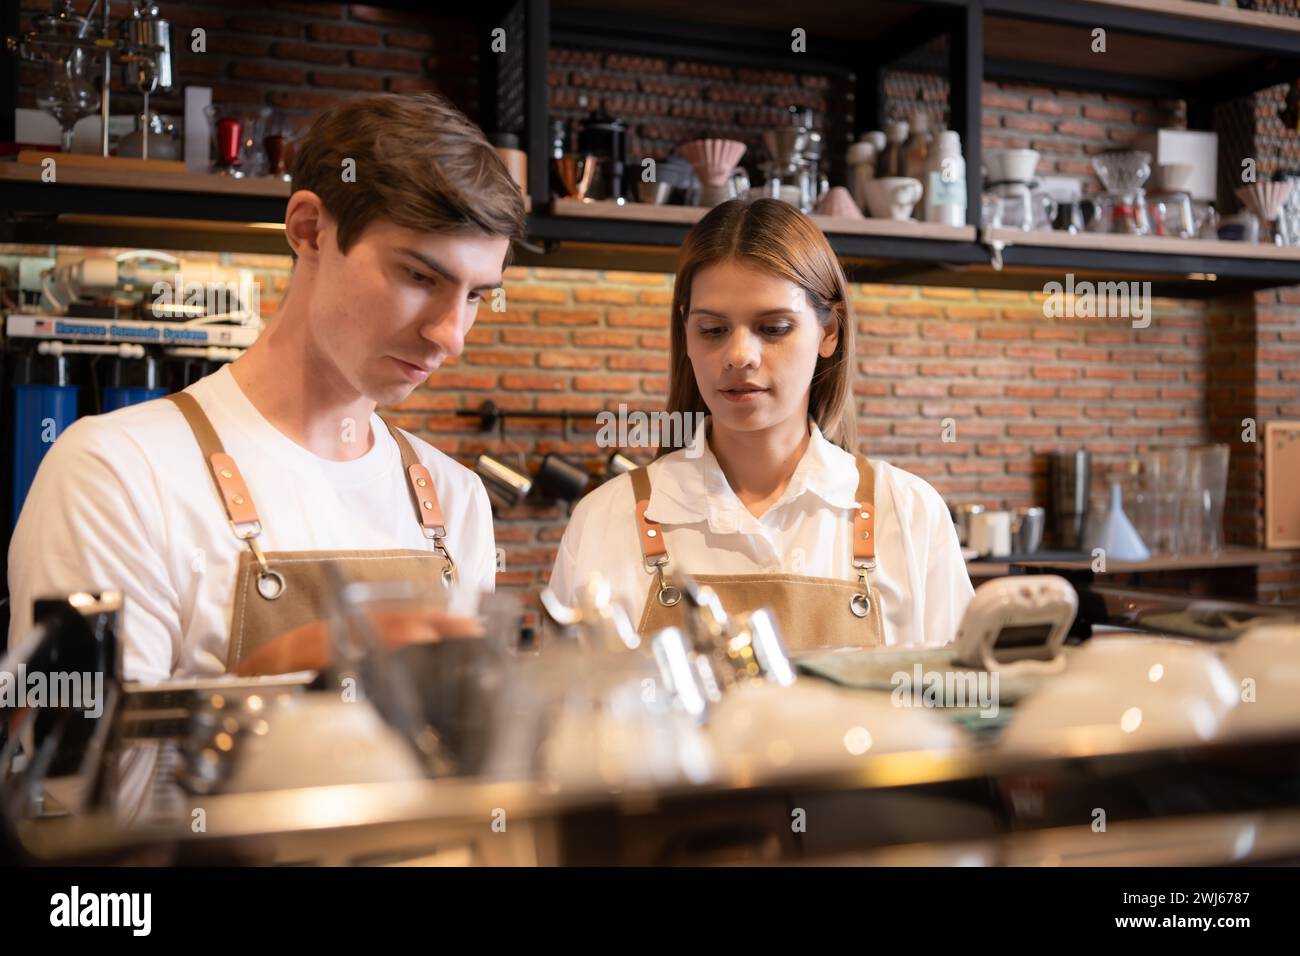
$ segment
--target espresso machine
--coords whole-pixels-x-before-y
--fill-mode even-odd
[[[102,674],[102,714],[90,721],[71,706],[46,706],[22,716],[38,745],[31,761],[0,778],[0,861],[30,864],[493,865],[923,864],[936,865],[1217,864],[1300,860],[1293,759],[1300,734],[1299,671],[1281,665],[1300,647],[1300,624],[1284,609],[1154,599],[1150,594],[1078,592],[1057,575],[1010,576],[980,587],[951,646],[790,652],[770,611],[727,607],[705,583],[673,575],[685,611],[683,625],[640,636],[602,580],[588,580],[570,607],[543,591],[542,610],[553,630],[534,653],[514,646],[523,608],[502,593],[483,598],[484,638],[383,648],[368,607],[420,591],[410,584],[339,582],[328,632],[334,660],[321,671],[245,678],[226,674],[135,684],[121,670],[120,594],[82,592],[36,602],[34,634],[0,665]],[[1190,627],[1211,611],[1216,625],[1193,644],[1142,626],[1172,613]],[[1064,633],[1075,617],[1124,623],[1077,643]],[[1259,702],[1238,703],[1237,675],[1259,675]],[[1111,809],[1115,820],[1101,847],[1089,808]],[[1114,719],[1115,703],[1141,702]]]

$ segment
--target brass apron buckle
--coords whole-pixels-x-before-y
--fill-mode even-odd
[[[660,604],[665,607],[673,607],[679,603],[682,596],[679,589],[667,583],[665,577],[664,568],[669,560],[666,556],[657,560],[646,562],[646,571],[657,574],[659,583],[657,598]]]
[[[423,528],[425,536],[434,542],[434,550],[447,561],[447,566],[443,570],[441,575],[444,586],[450,586],[455,579],[456,565],[444,542],[446,534],[444,525],[433,528]]]
[[[862,587],[862,592],[854,595],[850,600],[850,610],[857,618],[865,618],[871,611],[871,590],[868,577],[868,571],[875,569],[876,563],[874,559],[867,561],[854,561],[854,566],[858,569],[859,577]]]
[[[247,543],[259,566],[256,588],[260,596],[269,601],[276,600],[284,594],[287,589],[287,584],[283,575],[270,567],[262,550],[256,540],[262,529],[259,521],[244,525],[232,525],[236,537]]]

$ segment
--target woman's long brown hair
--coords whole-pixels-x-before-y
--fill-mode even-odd
[[[690,230],[680,251],[672,298],[670,379],[667,406],[668,412],[709,413],[698,388],[686,349],[686,319],[690,311],[690,295],[694,277],[700,269],[721,262],[736,261],[787,279],[804,290],[819,322],[825,329],[833,321],[838,327],[838,343],[831,357],[819,357],[811,381],[809,413],[827,440],[854,454],[858,452],[855,407],[850,380],[855,353],[853,317],[845,275],[824,234],[801,211],[784,201],[764,198],[755,200],[732,200],[718,205]],[[661,448],[659,456],[673,449]]]

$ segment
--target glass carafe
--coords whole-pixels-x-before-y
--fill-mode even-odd
[[[1008,228],[1016,228],[1028,231],[1038,229],[1050,229],[1057,212],[1057,204],[1046,192],[1035,190],[1032,182],[1006,182],[993,185],[990,192],[999,200],[998,225]]]
[[[801,162],[784,165],[773,163],[765,164],[762,168],[766,176],[762,194],[767,197],[786,200],[805,213],[810,213],[815,205],[817,184],[810,166]],[[798,195],[797,203],[793,201],[795,190]]]
[[[1149,235],[1150,227],[1144,192],[1140,189],[1125,193],[1104,193],[1096,198],[1098,214],[1089,231],[1137,235]]]
[[[1183,192],[1149,194],[1147,199],[1146,208],[1151,231],[1153,235],[1180,238],[1193,238],[1196,234],[1196,230],[1190,194]]]
[[[91,20],[66,11],[34,18],[37,33],[52,38],[54,42],[39,45],[40,57],[44,65],[43,75],[36,92],[37,107],[55,117],[61,128],[61,148],[64,153],[72,151],[73,127],[83,117],[93,114],[100,106],[100,95],[89,77],[94,58],[92,50],[74,43],[59,43],[59,39],[86,40],[92,37],[95,31]]]

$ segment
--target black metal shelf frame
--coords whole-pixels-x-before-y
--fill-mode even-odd
[[[981,195],[982,88],[985,78],[1028,80],[1047,85],[1186,100],[1192,125],[1207,127],[1215,104],[1300,74],[1300,35],[1077,0],[910,0],[916,10],[866,44],[850,46],[825,36],[811,37],[808,59],[781,55],[786,36],[777,32],[609,14],[588,9],[552,8],[548,0],[519,0],[528,6],[529,23],[547,21],[545,35],[530,30],[528,54],[529,180],[534,213],[530,217],[530,236],[550,251],[570,242],[635,246],[677,246],[689,227],[673,224],[565,218],[549,214],[547,55],[552,43],[639,54],[689,57],[737,65],[761,65],[820,71],[854,79],[854,122],[857,129],[882,128],[885,106],[884,75],[893,65],[922,63],[948,74],[951,127],[961,132],[966,163],[968,197]],[[1258,68],[1207,78],[1192,87],[1165,79],[985,57],[986,18],[995,15],[1248,50],[1259,55]],[[1117,275],[1152,275],[1160,293],[1199,298],[1300,281],[1300,264],[1262,259],[1009,245],[1001,253],[1004,267],[1034,269],[1070,267]],[[834,235],[830,239],[838,255],[871,263],[852,270],[859,276],[935,275],[932,266],[953,265],[955,280],[964,266],[988,265],[991,252],[977,242]],[[1013,275],[984,273],[992,286],[1016,285]],[[966,222],[978,228],[979,203],[969,202]],[[936,40],[946,41],[936,56]]]
[[[491,27],[512,13],[524,23],[524,143],[529,157],[530,237],[555,259],[575,260],[565,245],[579,243],[614,250],[648,246],[668,250],[679,245],[688,227],[674,224],[567,218],[550,214],[548,59],[552,43],[743,64],[819,70],[853,80],[853,123],[857,129],[879,128],[884,118],[884,73],[894,64],[924,62],[949,76],[951,125],[962,134],[969,197],[980,195],[983,80],[987,77],[1032,80],[1041,84],[1186,98],[1191,126],[1208,126],[1214,103],[1300,75],[1300,32],[1269,30],[1081,0],[894,0],[894,12],[908,14],[867,42],[849,44],[810,30],[809,55],[773,53],[788,48],[788,33],[573,9],[544,0],[489,0],[473,14],[480,36],[480,95],[485,123],[494,123],[499,73],[488,66]],[[116,244],[153,233],[176,237],[174,226],[150,229],[146,221],[161,211],[177,219],[250,222],[280,221],[283,199],[0,181],[0,208],[36,214],[36,218],[0,222],[0,241],[68,241],[74,236]],[[990,17],[1087,27],[1249,51],[1259,68],[1206,77],[1189,90],[1168,80],[985,57],[985,35]],[[1300,282],[1300,265],[1276,260],[1068,249],[1009,245],[1001,257],[1008,269],[1058,268],[1065,264],[1121,275],[1144,273],[1167,277],[1169,289],[1197,297]],[[932,274],[937,266],[988,266],[990,251],[976,242],[835,235],[831,245],[862,274]],[[59,212],[138,218],[142,229],[118,231],[56,222]],[[220,247],[279,251],[280,237],[246,237]],[[194,249],[232,241],[226,235],[194,230]],[[15,82],[0,96],[0,118],[12,124]],[[16,29],[17,4],[6,5],[5,28]],[[16,59],[3,57],[0,70],[16,80]],[[968,202],[968,223],[978,226],[979,204]],[[1187,281],[1193,275],[1218,275],[1219,282]],[[869,4],[843,16],[871,17]],[[991,284],[1006,285],[1009,275],[990,275]],[[548,260],[532,251],[521,258],[535,263]],[[636,254],[627,255],[624,267],[638,268]]]

